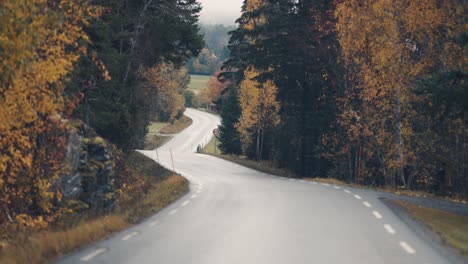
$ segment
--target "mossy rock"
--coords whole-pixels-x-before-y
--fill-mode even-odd
[[[85,164],[80,165],[78,169],[79,171],[82,175],[87,174],[91,174],[95,175],[99,169],[99,167],[91,164],[91,166],[89,163],[85,163]]]
[[[89,205],[81,201],[77,200],[68,200],[64,202],[64,206],[68,208],[74,210],[72,211],[78,212],[83,211],[89,209]]]
[[[105,148],[107,145],[106,141],[101,137],[97,136],[95,137],[89,138],[85,138],[83,141],[83,143],[89,146],[92,146]]]
[[[94,159],[92,159],[88,161],[88,166],[90,166],[92,168],[98,170],[96,171],[104,170],[106,167],[105,163],[103,163]]]

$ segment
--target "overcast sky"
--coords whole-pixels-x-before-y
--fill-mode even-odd
[[[219,24],[234,25],[235,21],[240,15],[241,8],[243,0],[199,0],[203,6],[203,10],[201,11],[200,22],[207,24]]]

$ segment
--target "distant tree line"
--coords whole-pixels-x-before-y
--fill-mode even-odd
[[[468,105],[466,50],[467,38],[465,23],[466,2],[458,0],[444,1],[375,0],[371,1],[245,0],[237,29],[232,32],[229,44],[230,56],[218,78],[227,85],[221,99],[222,105],[221,148],[224,153],[243,154],[253,159],[267,159],[275,161],[278,166],[294,170],[298,176],[331,177],[367,185],[389,185],[442,193],[468,193],[466,112]]]
[[[191,74],[212,75],[216,72],[229,57],[229,50],[228,45],[229,37],[228,32],[234,30],[235,26],[227,26],[219,24],[214,25],[200,24],[202,34],[206,43],[205,47],[203,48],[198,57],[193,58],[188,61],[187,66]]]

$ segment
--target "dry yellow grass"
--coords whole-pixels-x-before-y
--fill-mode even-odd
[[[215,139],[213,137],[208,144],[204,148],[202,152],[228,161],[239,164],[243,166],[269,174],[287,177],[294,177],[294,174],[290,171],[284,169],[278,168],[278,166],[272,162],[264,160],[260,161],[256,161],[248,159],[244,156],[232,155],[228,155],[220,154],[219,149],[215,149],[215,142],[214,144]]]
[[[69,252],[84,245],[100,240],[113,233],[129,227],[129,225],[121,216],[115,215],[111,215],[80,224],[70,229],[62,231],[42,231],[31,235],[25,234],[20,234],[14,245],[9,246],[0,257],[0,262],[4,264],[31,263],[31,264],[40,263],[45,263],[67,252]]]
[[[416,220],[427,226],[437,234],[450,246],[454,248],[460,252],[463,257],[468,258],[468,216],[465,216],[448,212],[425,207],[420,206],[399,200],[394,200],[393,202],[401,207]]]
[[[47,263],[54,259],[88,244],[101,240],[116,232],[123,230],[151,215],[155,213],[187,192],[189,188],[187,180],[179,175],[172,175],[161,181],[153,177],[148,183],[151,184],[150,191],[140,199],[132,199],[130,204],[128,203],[121,207],[116,209],[114,213],[99,217],[93,220],[85,220],[71,228],[63,230],[55,230],[51,228],[47,230],[39,232],[18,232],[13,242],[0,252],[0,263],[5,264],[14,264],[25,263],[36,264]]]

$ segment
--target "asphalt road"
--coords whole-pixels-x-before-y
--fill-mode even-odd
[[[219,118],[207,113],[189,109],[185,114],[194,120],[192,125],[156,151],[143,152],[168,168],[172,167],[170,153],[172,149],[175,169],[191,181],[191,191],[179,200],[140,224],[113,236],[109,239],[95,244],[75,254],[62,259],[59,263],[132,263],[139,264],[150,263],[173,264],[275,264],[350,263],[441,264],[449,262],[407,226],[382,203],[375,192],[276,177],[262,173],[210,156],[193,153],[199,144],[208,142],[214,129],[219,122]]]

